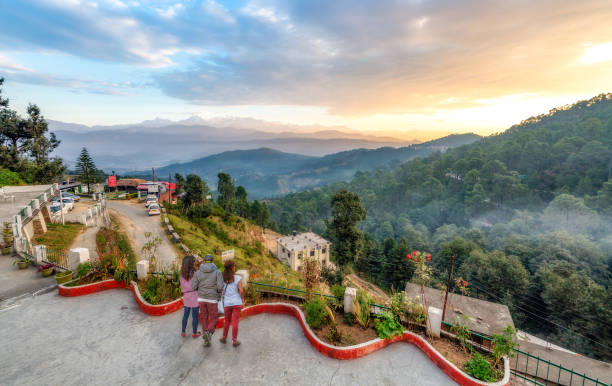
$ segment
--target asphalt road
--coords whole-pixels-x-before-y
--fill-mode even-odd
[[[324,385],[452,385],[456,384],[413,344],[397,343],[359,359],[342,361],[329,358],[316,351],[306,339],[297,320],[291,316],[263,314],[240,321],[239,335],[242,345],[235,349],[231,344],[223,345],[218,341],[221,330],[216,330],[211,347],[203,347],[202,339],[183,338],[179,336],[182,311],[159,317],[147,316],[138,307],[132,293],[126,290],[111,290],[76,298],[62,298],[56,292],[25,298],[8,306],[0,304],[0,340],[3,348],[0,352],[0,385],[118,385],[178,385]]]
[[[143,255],[141,249],[147,241],[144,233],[151,232],[151,238],[159,237],[162,242],[157,249],[157,254],[161,268],[171,266],[176,263],[179,263],[177,255],[162,227],[161,223],[160,216],[149,216],[146,211],[144,204],[130,201],[115,201],[107,200],[107,206],[111,214],[115,215],[121,224],[123,231],[127,233],[136,254],[141,258]]]

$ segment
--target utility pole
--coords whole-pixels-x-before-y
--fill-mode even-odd
[[[154,168],[152,168],[152,182],[155,182],[155,175]]]
[[[170,208],[171,202],[171,196],[172,192],[171,187],[171,174],[169,171],[168,186],[168,208]]]
[[[451,285],[452,273],[453,272],[454,254],[451,254],[450,261],[449,273],[444,302],[442,318],[442,321],[444,321],[447,302],[449,289]]]
[[[61,189],[59,190],[60,204],[60,208],[62,225],[65,225],[64,211],[63,198]]]

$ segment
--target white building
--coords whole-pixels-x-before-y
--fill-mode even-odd
[[[321,266],[330,265],[334,266],[330,261],[330,242],[312,232],[305,232],[307,233],[295,234],[277,239],[277,257],[282,261],[287,262],[294,271],[301,271],[302,263],[305,257],[317,259],[321,264]]]

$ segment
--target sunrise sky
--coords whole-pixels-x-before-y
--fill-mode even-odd
[[[23,114],[28,102],[38,103],[47,118],[90,125],[138,122],[156,117],[177,120],[196,115],[206,118],[223,117],[247,117],[294,124],[342,125],[354,129],[407,138],[433,138],[447,133],[472,131],[481,134],[501,131],[527,117],[547,112],[551,108],[612,91],[612,4],[611,0],[555,1],[520,0],[440,1],[346,1],[342,0],[272,1],[222,1],[207,0],[161,1],[98,0],[0,0],[0,77],[6,78],[4,92],[11,100],[11,106]]]

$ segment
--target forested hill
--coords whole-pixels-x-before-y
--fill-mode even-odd
[[[307,156],[283,152],[268,148],[230,151],[209,156],[185,163],[179,163],[156,169],[156,174],[163,176],[176,173],[187,174],[194,173],[205,179],[210,186],[215,186],[218,172],[228,173],[235,179],[236,185],[243,185],[253,198],[270,197],[344,180],[350,180],[358,170],[369,171],[378,168],[392,168],[402,162],[420,156],[425,156],[437,151],[442,151],[478,140],[480,136],[473,134],[461,134],[448,136],[427,142],[398,148],[390,147],[383,147],[375,149],[357,149],[335,153],[320,157]],[[133,176],[150,175],[150,171],[132,172]]]
[[[474,220],[489,223],[513,217],[515,208],[536,210],[544,207],[560,193],[569,193],[578,197],[585,197],[592,207],[607,207],[603,185],[610,177],[612,165],[612,94],[606,94],[559,109],[552,110],[549,114],[531,118],[501,134],[487,137],[471,144],[407,162],[394,170],[357,173],[353,181],[325,186],[320,189],[290,195],[273,202],[271,207],[273,219],[285,230],[302,227],[323,231],[321,220],[328,217],[330,197],[338,189],[347,189],[360,195],[369,215],[363,227],[378,238],[401,237],[404,223],[423,224],[431,231],[444,224],[468,225]]]
[[[330,204],[335,192],[344,189],[359,194],[368,216],[359,226],[363,230],[362,247],[354,257],[353,267],[372,281],[386,288],[402,288],[412,277],[415,268],[404,257],[413,249],[431,252],[433,265],[432,286],[446,284],[450,256],[455,256],[454,277],[468,280],[470,295],[509,305],[516,326],[583,354],[606,360],[612,359],[612,183],[612,94],[606,94],[529,119],[501,134],[488,137],[469,145],[409,161],[392,170],[359,173],[350,181],[290,195],[269,203],[272,217],[282,232],[309,229],[331,238],[333,234],[327,232],[326,220],[330,219]]]

